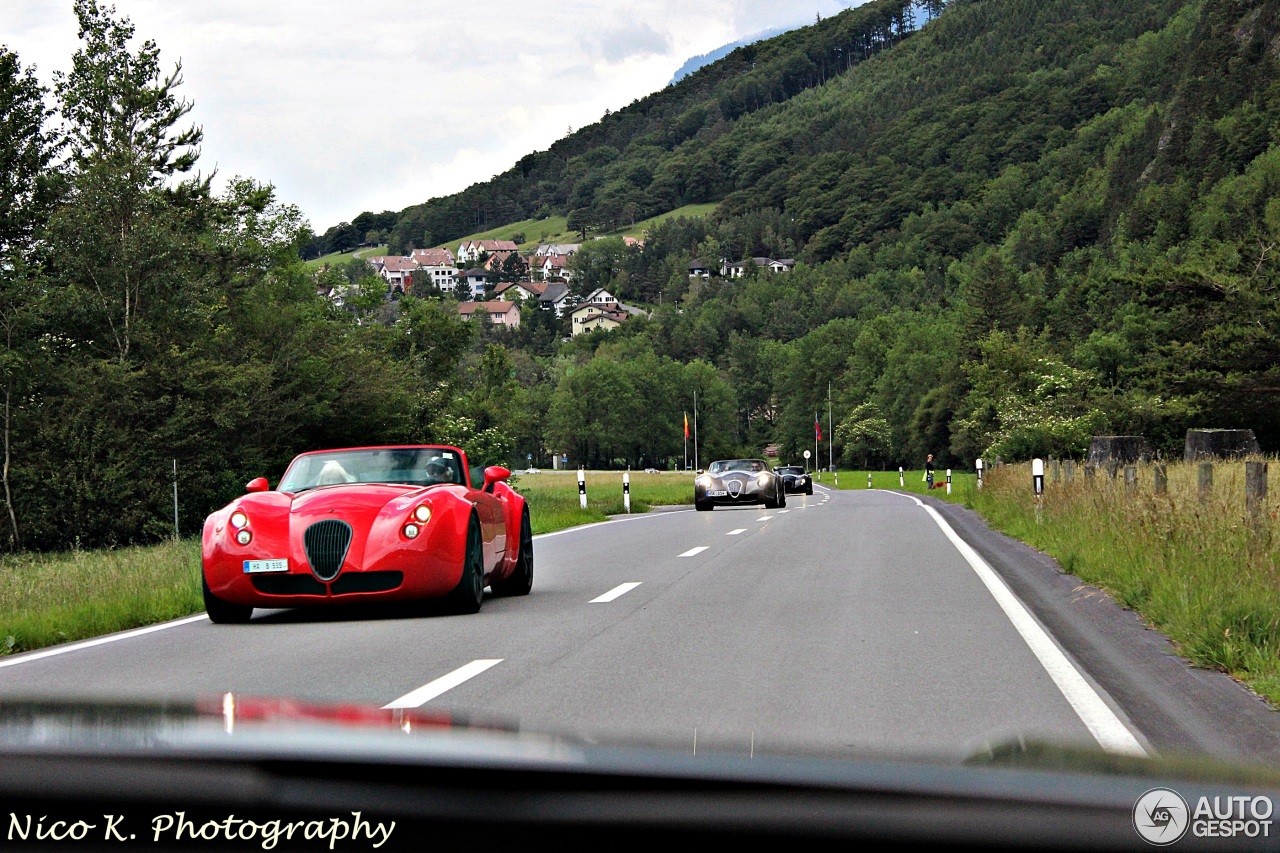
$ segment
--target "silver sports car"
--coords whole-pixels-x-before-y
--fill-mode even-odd
[[[717,460],[696,477],[694,503],[697,511],[708,511],[717,505],[763,504],[767,508],[772,509],[785,506],[786,494],[781,477],[772,472],[765,461],[757,459]]]

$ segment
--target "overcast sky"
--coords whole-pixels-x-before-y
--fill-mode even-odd
[[[299,206],[318,233],[365,210],[393,210],[460,190],[510,168],[522,155],[545,148],[562,136],[665,86],[684,60],[768,28],[809,22],[865,0],[632,0],[626,4],[601,0],[479,0],[472,2],[414,0],[115,0],[116,10],[133,21],[138,38],[156,40],[165,70],[181,60],[185,82],[179,93],[195,104],[191,118],[205,130],[200,168],[227,177],[241,174],[276,186],[279,199]],[[78,43],[72,0],[2,0],[0,40],[49,86],[53,70],[67,70]]]

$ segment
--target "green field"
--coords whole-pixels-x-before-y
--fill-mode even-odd
[[[356,257],[366,257],[386,254],[388,246],[384,244],[380,246],[363,248],[343,253],[333,253],[314,259],[305,262],[307,268],[318,269],[326,265],[334,265],[344,263]]]
[[[518,244],[521,249],[532,249],[541,243],[581,243],[580,232],[568,230],[566,216],[554,216],[543,219],[522,221],[465,236],[449,242],[448,246],[452,249],[458,244],[470,240],[493,239],[509,240],[520,234],[524,234],[524,240]],[[632,226],[611,231],[588,231],[589,239],[597,237],[628,236],[642,237],[645,231],[660,222],[677,217],[693,218],[709,216],[716,209],[717,203],[688,205],[647,219],[638,221]]]

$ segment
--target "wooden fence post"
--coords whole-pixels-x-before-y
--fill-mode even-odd
[[[1247,512],[1252,517],[1257,518],[1261,513],[1265,505],[1267,493],[1267,464],[1263,462],[1245,462],[1246,503]]]
[[[1064,461],[1064,476],[1066,484],[1072,484],[1074,480],[1075,468],[1075,462],[1071,458]]]
[[[1202,503],[1208,500],[1209,495],[1212,491],[1213,481],[1213,466],[1211,462],[1201,462],[1198,467],[1198,489],[1199,499]]]
[[[1124,485],[1126,497],[1131,496],[1136,491],[1137,483],[1137,467],[1131,465],[1124,468]]]
[[[1167,494],[1167,469],[1165,463],[1161,462],[1154,465],[1154,493],[1158,496],[1162,496]]]

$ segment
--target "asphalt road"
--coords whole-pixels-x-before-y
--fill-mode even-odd
[[[786,510],[662,511],[536,538],[535,588],[528,598],[488,599],[477,616],[444,616],[383,609],[258,611],[250,625],[213,625],[200,616],[156,630],[8,658],[0,663],[0,696],[186,698],[229,692],[436,709],[594,740],[659,743],[693,751],[915,754],[960,758],[1019,737],[1133,753],[1193,751],[1231,759],[1273,761],[1280,757],[1280,722],[1262,703],[1222,675],[1189,669],[1157,634],[1029,548],[992,533],[962,508],[888,491],[831,492],[820,489],[812,497],[790,496]]]

